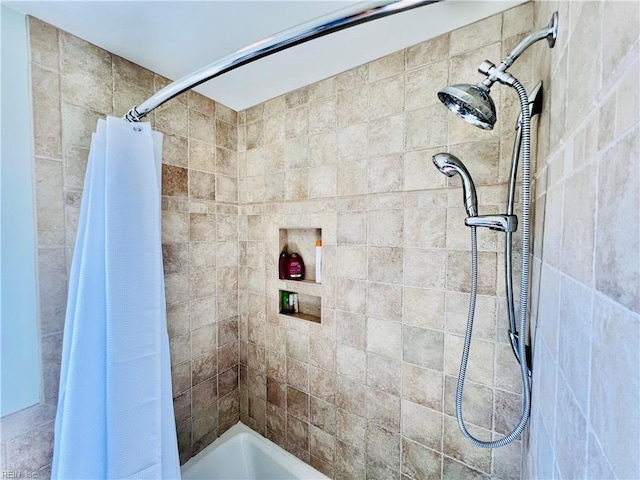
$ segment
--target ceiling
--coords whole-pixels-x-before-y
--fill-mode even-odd
[[[270,35],[348,5],[349,1],[270,1],[166,1],[148,0],[126,1],[51,1],[8,1],[4,4],[19,11],[39,18],[122,57],[169,78],[176,79],[243,47]],[[524,0],[500,1],[445,1],[405,12],[347,29],[277,53],[225,74],[197,87],[197,91],[238,111],[401,49],[437,36],[524,2]]]

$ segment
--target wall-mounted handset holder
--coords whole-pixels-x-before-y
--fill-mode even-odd
[[[478,215],[476,216],[472,216],[465,219],[465,225],[472,227],[485,227],[495,231],[508,232],[514,232],[517,230],[518,222],[517,216],[513,215]]]

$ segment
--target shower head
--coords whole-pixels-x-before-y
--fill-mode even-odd
[[[496,120],[496,111],[494,103],[490,96],[490,88],[496,81],[511,86],[517,81],[507,70],[519,57],[526,49],[538,41],[544,39],[548,41],[549,47],[553,47],[557,38],[558,24],[558,15],[555,11],[548,26],[543,29],[528,35],[514,47],[497,67],[487,59],[479,66],[478,71],[487,76],[482,82],[474,85],[468,84],[458,84],[445,87],[437,95],[445,106],[469,123],[486,130],[492,130]],[[530,106],[533,115],[540,112],[535,110],[541,105],[534,103]]]
[[[438,97],[444,105],[461,118],[478,127],[487,130],[492,130],[496,120],[496,109],[487,87],[481,84],[472,85],[470,84],[458,84],[445,87],[438,93]]]
[[[477,197],[475,187],[471,176],[465,166],[458,158],[451,154],[447,153],[439,153],[433,156],[433,163],[445,176],[451,177],[458,173],[461,176],[463,185],[463,192],[466,211],[469,217],[473,217],[477,216]]]

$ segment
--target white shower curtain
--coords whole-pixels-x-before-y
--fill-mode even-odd
[[[132,124],[116,117],[98,121],[97,131],[93,136],[84,188],[78,231],[71,270],[64,336],[52,475],[53,479],[161,479],[180,478],[180,474],[172,397],[161,244],[160,171],[162,136],[145,123]]]

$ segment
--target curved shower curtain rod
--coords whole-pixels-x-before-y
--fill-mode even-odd
[[[443,0],[377,0],[379,1],[360,2],[342,9],[306,22],[254,43],[223,57],[204,67],[171,83],[157,92],[141,104],[131,108],[124,118],[131,122],[137,122],[161,105],[174,97],[222,74],[259,59],[308,41],[363,23],[419,7],[442,1]]]

